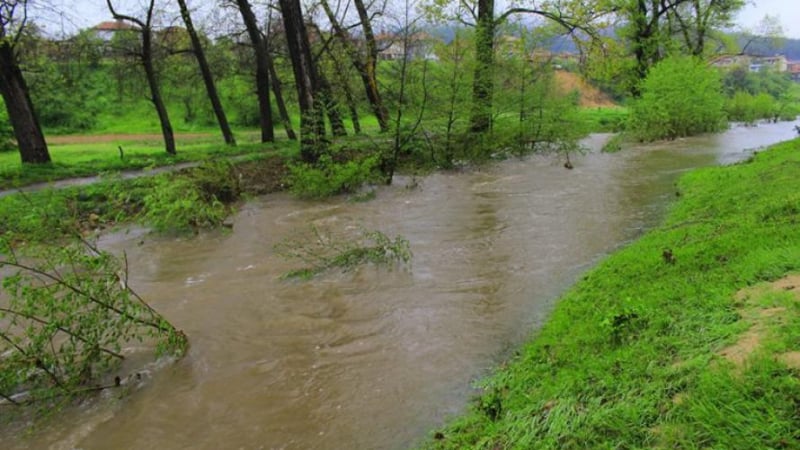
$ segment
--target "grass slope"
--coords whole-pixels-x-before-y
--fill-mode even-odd
[[[664,224],[602,262],[563,296],[547,324],[520,350],[514,359],[481,384],[485,391],[467,413],[433,435],[426,448],[544,449],[593,448],[800,448],[800,366],[791,358],[800,347],[800,302],[785,282],[782,289],[753,288],[761,295],[736,293],[744,288],[777,279],[800,268],[800,139],[775,146],[748,162],[729,167],[698,170],[684,177],[679,184],[680,198]]]

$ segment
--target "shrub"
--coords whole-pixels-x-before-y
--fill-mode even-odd
[[[687,56],[668,57],[653,67],[647,77],[640,84],[641,96],[632,103],[629,129],[637,139],[644,141],[651,141],[661,139],[670,139],[721,130],[725,125],[724,102],[719,73],[698,59]]]
[[[378,161],[378,156],[373,156],[361,159],[356,159],[345,162],[335,162],[330,155],[323,155],[315,165],[303,163],[289,165],[289,171],[288,182],[291,187],[291,192],[301,198],[323,198],[341,193],[354,191],[370,179]]]
[[[214,196],[207,197],[194,181],[186,177],[175,177],[159,176],[155,181],[152,191],[144,197],[144,218],[148,225],[157,231],[164,232],[183,232],[195,230],[202,228],[210,228],[221,224],[227,215],[226,206]]]
[[[91,243],[78,239],[64,245],[13,247],[7,237],[0,237],[0,267],[6,275],[0,288],[5,300],[0,308],[0,319],[4,325],[0,331],[0,397],[13,406],[44,401],[43,408],[47,408],[57,400],[67,399],[96,390],[120,385],[120,376],[112,383],[98,384],[125,359],[122,347],[134,341],[146,341],[155,345],[156,355],[168,352],[181,355],[187,345],[186,338],[128,287],[128,273],[125,261],[99,249]]]

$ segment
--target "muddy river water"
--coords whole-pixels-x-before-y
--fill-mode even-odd
[[[568,171],[553,156],[503,162],[477,171],[436,174],[416,180],[416,188],[406,188],[411,180],[399,179],[395,186],[378,188],[376,199],[360,203],[338,198],[323,202],[300,202],[280,193],[249,201],[234,218],[233,232],[205,234],[191,239],[155,238],[136,230],[107,236],[104,246],[127,253],[133,280],[131,284],[191,339],[191,349],[183,360],[147,372],[133,393],[119,400],[109,394],[67,411],[28,436],[1,434],[2,448],[163,449],[400,449],[419,443],[431,429],[464,409],[474,392],[473,382],[499,363],[545,319],[558,294],[601,257],[656,224],[675,195],[675,178],[690,168],[737,161],[751,154],[753,149],[795,136],[794,122],[748,128],[736,127],[722,134],[642,146],[614,154],[594,152],[572,158],[576,169]],[[275,254],[274,245],[313,225],[334,233],[365,227],[408,238],[414,255],[410,267],[389,268],[363,267],[351,272],[323,274],[309,282],[281,281],[280,275],[298,265]],[[590,137],[585,143],[596,150],[607,136]]]

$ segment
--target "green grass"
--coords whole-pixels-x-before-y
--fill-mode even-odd
[[[628,109],[623,107],[603,108],[580,108],[578,118],[585,124],[585,128],[593,132],[618,132],[623,130],[629,115]]]
[[[800,270],[800,177],[800,139],[778,145],[746,163],[730,167],[702,169],[683,177],[679,185],[681,196],[663,225],[602,261],[561,298],[548,321],[505,367],[480,383],[484,392],[463,416],[456,418],[424,445],[429,448],[538,449],[603,448],[703,448],[740,449],[800,447],[800,371],[781,362],[778,353],[800,350],[800,300],[779,292],[744,300],[736,296],[738,290]],[[741,367],[723,357],[720,352],[752,330],[759,330],[760,340]],[[761,308],[778,305],[786,309],[776,316],[764,317]]]
[[[47,182],[67,178],[89,176],[101,173],[140,169],[169,165],[177,163],[243,155],[254,155],[275,151],[289,153],[296,151],[296,145],[284,139],[274,144],[262,144],[257,141],[255,133],[248,133],[239,135],[239,144],[235,147],[229,147],[220,142],[221,138],[215,135],[187,140],[178,140],[178,152],[174,156],[166,153],[160,141],[155,139],[147,140],[143,138],[94,143],[55,145],[49,145],[52,160],[51,164],[37,165],[22,165],[17,152],[0,152],[0,190],[23,186],[39,182]],[[118,146],[122,146],[124,151],[124,159],[120,158]]]

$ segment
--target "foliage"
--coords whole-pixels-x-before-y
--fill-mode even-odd
[[[758,72],[750,72],[746,67],[740,66],[725,72],[723,76],[723,87],[729,98],[725,108],[730,120],[752,124],[761,119],[774,120],[794,120],[800,112],[800,107],[793,92],[796,87],[785,74],[766,70],[762,70]]]
[[[671,139],[708,132],[718,131],[724,127],[725,121],[724,110],[724,98],[722,94],[719,74],[699,59],[686,56],[674,56],[664,60],[652,68],[646,78],[640,85],[641,96],[631,104],[631,118],[628,129],[634,136],[643,141],[651,141],[661,139]]]
[[[800,270],[800,235],[795,231],[800,215],[800,181],[795,174],[800,161],[800,140],[795,140],[758,154],[751,162],[730,167],[702,169],[685,176],[679,183],[680,197],[664,224],[601,262],[562,297],[544,327],[502,368],[481,383],[485,393],[469,412],[438,432],[427,448],[697,448],[779,448],[794,441],[800,421],[796,413],[800,395],[796,364],[783,356],[800,351],[797,327],[800,322],[795,283],[791,289],[778,287],[770,297],[737,294],[738,290]],[[725,350],[742,339],[750,343],[754,332],[760,337],[740,365],[723,356]]]
[[[99,113],[108,107],[104,87],[106,83],[99,68],[99,54],[100,42],[88,33],[82,33],[62,42],[53,43],[40,36],[31,36],[22,43],[25,75],[32,99],[37,108],[38,117],[43,127],[61,132],[87,131],[96,125]]]
[[[7,236],[0,239],[0,269],[6,273],[1,286],[5,299],[0,306],[0,397],[15,405],[44,401],[50,404],[103,388],[119,385],[119,376],[116,382],[100,384],[125,358],[125,347],[136,341],[155,345],[156,355],[183,354],[187,345],[185,334],[177,330],[132,290],[128,284],[128,269],[124,259],[119,259],[84,240],[75,240],[66,245],[30,246],[23,249],[13,248]]]
[[[343,162],[336,161],[329,155],[322,155],[316,164],[298,163],[289,165],[289,175],[287,181],[289,183],[291,192],[301,198],[316,199],[323,198],[342,193],[354,191],[373,178],[373,172],[377,165],[378,157],[375,155],[359,159],[348,160]]]
[[[398,236],[393,240],[378,230],[369,231],[360,227],[360,236],[349,238],[345,236],[335,236],[329,232],[324,232],[312,226],[309,235],[304,238],[294,238],[283,242],[275,247],[275,251],[286,258],[302,261],[306,266],[287,273],[283,277],[290,278],[309,279],[324,272],[334,269],[348,271],[365,264],[386,265],[395,262],[408,264],[412,256],[409,243],[405,238]]]
[[[16,150],[16,146],[14,142],[14,134],[9,120],[7,111],[1,99],[0,100],[0,153],[7,152],[11,152]]]
[[[759,119],[771,119],[778,116],[779,106],[776,100],[768,94],[764,93],[753,95],[743,91],[737,91],[733,97],[727,100],[725,110],[727,115],[730,120],[753,124]]]
[[[143,197],[144,219],[148,225],[161,232],[177,232],[196,231],[203,228],[211,228],[221,225],[228,214],[228,210],[224,202],[230,203],[239,197],[239,189],[236,177],[233,173],[229,164],[206,164],[191,171],[187,174],[176,176],[167,175],[155,177],[152,189]]]

